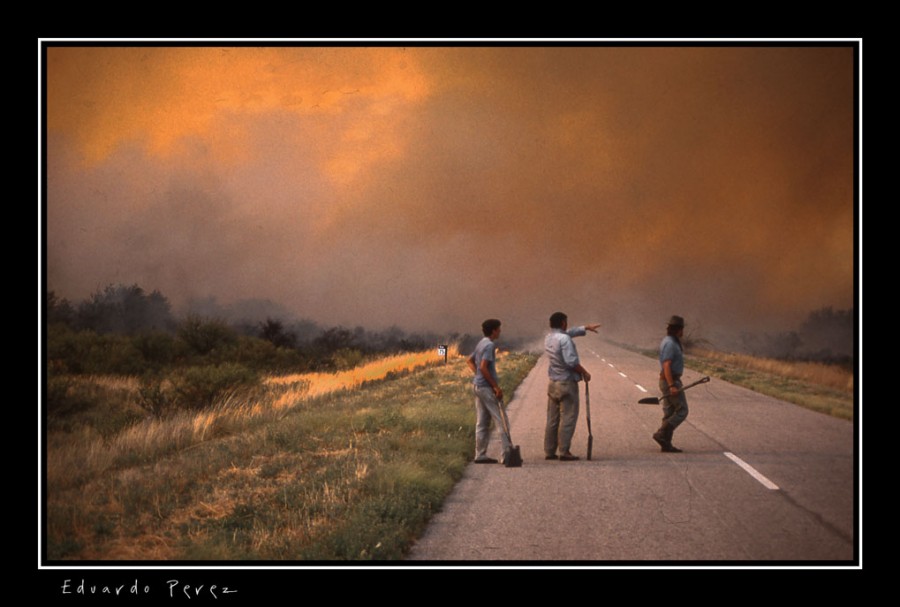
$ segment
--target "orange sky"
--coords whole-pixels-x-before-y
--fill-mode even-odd
[[[47,287],[75,301],[112,282],[162,290],[176,305],[210,295],[223,302],[247,298],[271,299],[297,314],[327,324],[388,326],[474,332],[485,317],[498,316],[526,331],[541,331],[555,309],[612,327],[641,327],[677,313],[708,327],[780,329],[820,307],[850,308],[854,302],[854,56],[852,47],[648,47],[325,48],[321,47],[48,48],[46,62],[46,233]]]

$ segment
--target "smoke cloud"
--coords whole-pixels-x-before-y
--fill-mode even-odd
[[[224,48],[52,47],[47,49],[46,288],[74,300],[112,283],[135,283],[164,293],[177,307],[193,298],[270,299],[298,316],[329,325],[476,333],[483,318],[500,317],[508,335],[540,334],[554,310],[566,311],[573,322],[602,322],[610,338],[655,339],[672,313],[710,335],[795,328],[813,309],[854,307],[855,236],[854,229],[854,52],[851,46],[816,47],[327,48],[323,47]]]

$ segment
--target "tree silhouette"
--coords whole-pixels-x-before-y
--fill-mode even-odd
[[[277,347],[292,348],[296,347],[296,334],[285,330],[283,323],[277,319],[267,318],[265,322],[260,323],[260,337],[270,342]]]
[[[76,328],[92,330],[98,333],[114,333],[131,335],[143,330],[171,330],[175,324],[168,299],[158,291],[154,291],[148,295],[136,284],[129,286],[120,284],[107,286],[104,290],[93,293],[88,300],[82,302],[78,307],[75,320]]]

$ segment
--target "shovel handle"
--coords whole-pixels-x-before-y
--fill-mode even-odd
[[[683,388],[679,391],[683,391],[689,388],[700,384],[707,383],[711,380],[709,376],[706,376],[686,386],[682,387]]]
[[[590,399],[589,386],[589,382],[585,381],[585,388],[586,410],[586,416],[589,432],[590,434]]]
[[[667,394],[660,397],[650,397],[639,400],[639,404],[659,404],[661,400],[670,396],[674,396],[671,394]],[[675,394],[679,394],[687,389],[700,384],[708,383],[710,380],[710,376],[706,376],[698,380],[679,389]]]
[[[700,384],[707,383],[711,380],[709,376],[706,376],[694,382],[684,386],[677,391],[676,394],[680,393],[690,388]],[[669,396],[672,394],[667,394],[665,396]]]

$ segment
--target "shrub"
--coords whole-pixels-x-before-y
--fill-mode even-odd
[[[179,338],[188,345],[191,350],[197,355],[204,356],[211,354],[216,350],[222,350],[237,342],[237,333],[223,321],[217,319],[205,320],[195,316],[189,316],[182,324],[178,332]]]
[[[169,334],[159,331],[148,331],[136,334],[132,339],[132,343],[135,349],[139,351],[148,368],[158,370],[172,363],[176,355],[176,348],[175,339]]]
[[[134,345],[129,337],[122,335],[110,335],[93,335],[84,369],[87,373],[104,374],[135,375],[142,373],[145,367],[145,362],[141,353]]]
[[[141,418],[139,410],[133,406],[133,393],[126,382],[106,377],[89,377],[51,374],[48,378],[45,393],[47,429],[71,432],[79,428],[89,428],[105,437],[111,436]]]
[[[82,412],[90,408],[93,401],[77,390],[71,377],[54,375],[48,378],[46,387],[45,396],[46,410],[49,417],[64,417]]]
[[[288,348],[294,348],[296,345],[296,335],[292,332],[285,330],[283,323],[277,319],[268,318],[264,323],[260,323],[259,328],[260,337],[277,347]]]
[[[242,336],[231,351],[232,356],[228,359],[261,372],[290,371],[305,370],[305,362],[301,354],[295,349],[277,347],[268,341],[261,338]]]
[[[173,392],[175,401],[180,408],[191,409],[201,409],[209,406],[229,393],[257,386],[261,382],[258,374],[242,365],[233,363],[226,363],[219,365],[210,365],[189,367],[176,373],[172,379]]]
[[[128,337],[116,335],[99,335],[92,331],[73,331],[62,325],[54,325],[48,329],[47,348],[47,358],[49,366],[59,372],[97,374],[122,374],[129,375],[140,374],[145,369],[145,361],[141,353]]]
[[[68,372],[73,373],[79,373],[83,371],[83,362],[86,357],[88,345],[76,332],[61,324],[54,324],[47,327],[46,352],[48,364],[51,368],[62,373]]]
[[[332,359],[334,367],[336,370],[340,371],[352,369],[360,365],[364,359],[364,354],[360,350],[353,348],[341,348],[332,355]]]
[[[153,376],[145,376],[141,381],[138,391],[137,404],[143,409],[152,415],[157,418],[161,418],[174,406],[173,397],[170,390],[165,390],[161,380]]]

